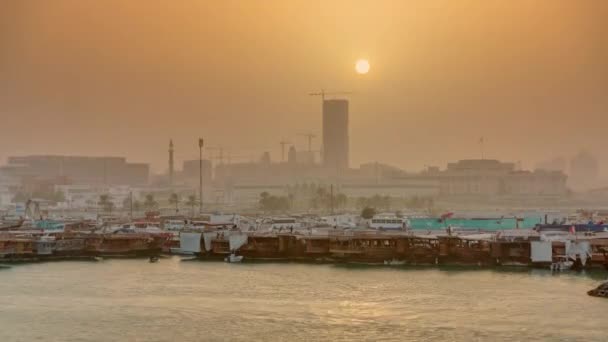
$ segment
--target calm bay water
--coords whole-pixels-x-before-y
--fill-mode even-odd
[[[18,265],[0,271],[0,341],[244,341],[383,340],[524,341],[539,340],[562,341],[608,341],[605,322],[608,315],[608,299],[587,297],[586,291],[598,285],[605,273],[590,275],[553,275],[543,270],[500,271],[487,269],[398,268],[274,263],[228,264],[217,262],[184,262],[174,257],[152,264],[143,259],[107,260],[100,262],[60,262]]]

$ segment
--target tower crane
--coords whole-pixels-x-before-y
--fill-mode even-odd
[[[316,137],[316,135],[312,133],[308,133],[306,134],[299,134],[302,136],[307,137],[308,141],[308,152],[312,152],[312,139]]]
[[[208,150],[214,150],[218,151],[219,156],[215,158],[219,159],[220,164],[223,164],[224,156],[224,150],[223,146],[216,146],[212,147],[207,147]]]
[[[321,96],[322,101],[326,100],[325,99],[325,96],[338,95],[345,95],[352,94],[352,92],[341,91],[339,92],[327,92],[323,89],[322,89],[318,92],[309,93],[309,96]]]

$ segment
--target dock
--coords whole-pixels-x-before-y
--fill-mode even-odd
[[[109,234],[85,231],[66,231],[50,235],[34,231],[0,232],[0,262],[75,259],[79,258],[156,256],[165,253],[184,254],[194,256],[202,260],[223,260],[230,255],[241,255],[245,261],[266,260],[278,260],[333,263],[354,263],[416,265],[457,265],[549,267],[565,257],[578,260],[583,268],[608,268],[608,232],[565,234],[558,237],[529,229],[519,229],[496,231],[448,231],[402,230],[386,231],[367,229],[352,229],[312,228],[278,232],[274,231],[246,231],[213,227],[195,231],[181,231],[177,242],[174,235],[163,233],[115,233]]]

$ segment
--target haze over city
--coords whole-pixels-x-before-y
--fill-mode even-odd
[[[493,341],[607,341],[608,281],[608,0],[0,0],[0,341]]]
[[[303,150],[307,142],[299,133],[321,133],[321,99],[307,95],[315,90],[350,91],[350,134],[351,166],[375,160],[408,169],[421,169],[426,165],[444,166],[448,161],[480,157],[479,139],[483,136],[486,157],[522,163],[532,169],[538,162],[558,156],[570,157],[585,148],[601,160],[603,170],[608,169],[608,157],[604,149],[608,104],[607,3],[603,1],[454,2],[354,1],[265,1],[261,2],[149,1],[4,1],[0,6],[0,115],[2,122],[0,157],[31,154],[120,155],[138,162],[150,162],[155,172],[167,171],[166,147],[169,137],[175,141],[177,161],[197,158],[197,138],[203,135],[210,145],[229,147],[234,155],[258,157],[264,151],[270,151],[274,160],[280,159],[280,140],[287,139]],[[368,74],[356,74],[354,61],[364,58],[372,65]],[[312,141],[318,151],[321,138]]]

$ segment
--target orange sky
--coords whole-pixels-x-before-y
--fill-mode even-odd
[[[377,160],[415,170],[429,164],[443,166],[450,160],[479,157],[478,137],[486,136],[486,156],[521,162],[531,168],[537,161],[560,155],[569,156],[586,147],[602,160],[604,170],[608,169],[608,60],[608,2],[600,0],[570,1],[550,0],[540,1],[311,1],[148,1],[8,0],[0,3],[0,159],[19,154],[123,155],[134,161],[151,162],[155,170],[165,170],[168,139],[175,139],[177,160],[197,157],[197,136],[204,136],[209,145],[229,147],[234,155],[251,156],[268,149],[276,160],[280,157],[280,139],[288,139],[304,149],[305,138],[297,135],[311,130],[320,135],[320,102],[306,93],[320,89],[355,91],[351,98],[351,137],[352,165]],[[373,69],[364,77],[354,72],[354,61],[359,58],[368,58]]]

